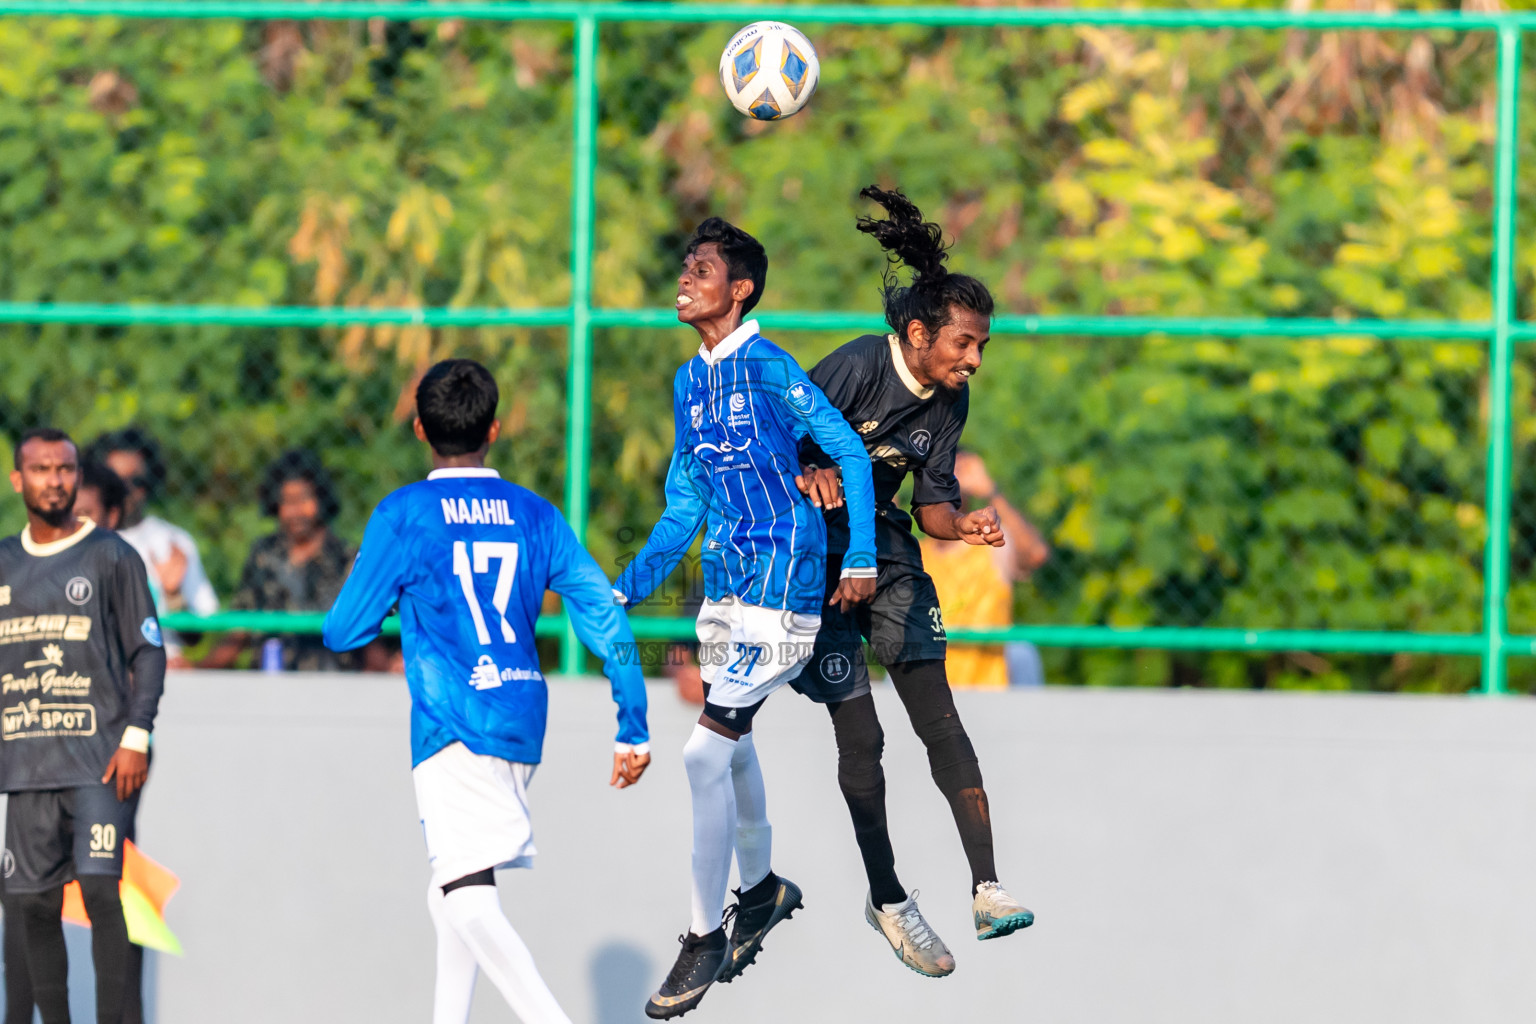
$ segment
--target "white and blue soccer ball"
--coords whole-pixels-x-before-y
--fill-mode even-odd
[[[728,43],[721,57],[719,69],[725,93],[734,107],[746,116],[768,121],[786,118],[802,109],[814,93],[819,80],[819,63],[815,49],[807,37],[794,27],[780,22],[759,21],[742,28]]]

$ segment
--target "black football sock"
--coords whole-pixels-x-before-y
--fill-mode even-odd
[[[18,908],[33,999],[44,1024],[70,1024],[67,983],[68,959],[62,920],[63,890],[61,886],[43,893],[28,894],[15,898]]]
[[[124,995],[124,1010],[121,1024],[144,1024],[142,990],[142,982],[144,966],[144,947],[130,943]]]
[[[3,955],[6,998],[5,1024],[33,1024],[34,1003],[27,962],[25,932],[19,898],[7,895],[0,900],[4,913]]]
[[[125,1003],[132,950],[121,903],[118,878],[114,876],[84,875],[80,880],[86,911],[91,920],[92,954],[96,983],[97,1024],[121,1024],[125,1015]]]
[[[942,659],[893,664],[888,669],[893,685],[906,708],[914,730],[927,749],[932,777],[950,806],[972,875],[972,894],[982,881],[997,881],[989,808],[976,755],[955,708]]]
[[[739,892],[739,901],[742,906],[755,906],[770,900],[776,895],[779,881],[775,873],[771,871],[760,882],[744,891]]]
[[[869,883],[871,900],[877,907],[906,901],[907,895],[895,872],[893,850],[888,830],[885,801],[885,782],[881,765],[883,735],[871,695],[866,695],[827,705],[833,723],[839,757],[838,768],[839,785],[848,807]]]

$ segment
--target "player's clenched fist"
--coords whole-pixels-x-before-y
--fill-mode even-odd
[[[651,755],[647,753],[638,754],[632,751],[624,752],[614,753],[613,769],[610,785],[620,789],[625,788],[638,782],[651,761]]]

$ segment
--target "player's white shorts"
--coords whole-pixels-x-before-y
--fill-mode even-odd
[[[786,611],[747,604],[733,595],[718,601],[705,600],[697,618],[696,631],[701,645],[699,655],[702,679],[710,684],[709,703],[728,708],[748,707],[765,699],[769,694],[798,676],[810,657],[820,625],[820,615]]]
[[[460,742],[453,742],[415,767],[413,772],[418,808],[432,871],[431,885],[439,886],[476,872],[501,867],[531,867],[535,849],[527,800],[527,787],[536,766],[473,753]]]

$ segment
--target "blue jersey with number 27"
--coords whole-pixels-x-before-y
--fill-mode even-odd
[[[382,621],[398,602],[407,680],[412,698],[413,767],[457,740],[475,753],[530,764],[540,763],[547,716],[547,690],[534,642],[534,629],[546,589],[561,594],[578,636],[603,662],[618,709],[620,743],[647,742],[645,689],[626,616],[613,599],[607,578],[553,505],[524,487],[502,480],[492,469],[442,469],[385,497],[370,518],[355,565],[324,624],[324,643],[335,651],[359,648],[379,635]]]

